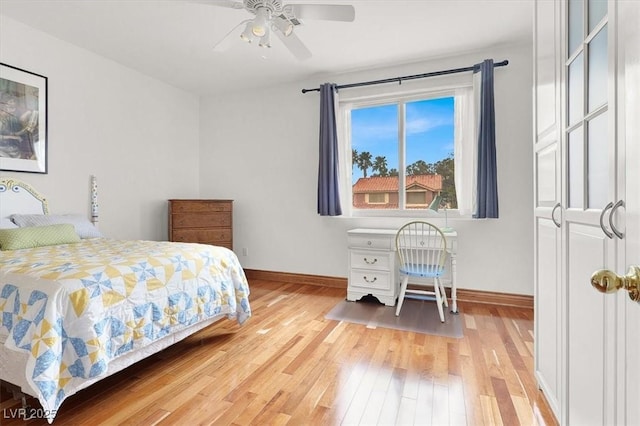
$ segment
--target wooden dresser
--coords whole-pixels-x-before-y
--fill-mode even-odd
[[[233,250],[232,207],[233,200],[211,200],[189,199],[171,199],[169,203],[169,240],[177,242],[190,242],[222,246]]]

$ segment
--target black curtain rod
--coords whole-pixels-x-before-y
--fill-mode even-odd
[[[341,85],[336,86],[336,89],[350,88],[364,86],[396,82],[400,84],[405,80],[410,80],[423,78],[444,75],[464,72],[473,71],[479,68],[479,64],[473,66],[446,70],[414,75],[371,81]],[[509,61],[505,60],[501,62],[494,63],[494,67],[500,67],[508,65]],[[314,91],[320,91],[320,88],[315,88],[313,89],[303,89],[301,90],[303,94]]]

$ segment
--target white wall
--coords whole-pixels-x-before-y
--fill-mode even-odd
[[[0,176],[13,176],[28,182],[47,196],[52,213],[81,213],[89,215],[89,175],[96,174],[99,184],[100,228],[108,237],[128,239],[167,239],[167,199],[198,196],[199,103],[197,96],[189,94],[87,51],[68,44],[0,14],[0,62],[37,73],[48,77],[48,122],[49,174],[0,172]]]
[[[500,218],[495,220],[450,219],[448,223],[457,229],[459,237],[458,276],[460,288],[532,295],[533,291],[532,145],[531,141],[532,115],[532,54],[530,44],[495,49],[434,61],[338,75],[324,75],[312,81],[298,82],[264,90],[242,91],[224,96],[204,98],[201,102],[200,188],[202,198],[234,198],[234,246],[244,267],[252,269],[343,277],[347,275],[346,230],[357,227],[397,227],[409,219],[321,217],[316,214],[319,97],[316,92],[301,94],[301,88],[312,88],[323,82],[350,83],[468,66],[488,58],[498,61],[509,59],[509,66],[495,69],[495,88]],[[248,256],[241,256],[243,247],[248,248]],[[422,84],[436,84],[422,79]]]

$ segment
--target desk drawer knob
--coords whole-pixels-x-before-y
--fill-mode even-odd
[[[371,261],[369,260],[365,257],[364,259],[365,263],[370,264],[368,265],[372,265],[376,263],[377,263],[377,258],[375,258]]]
[[[374,277],[373,280],[370,280],[365,276],[363,277],[365,281],[369,283],[373,283],[377,281],[377,277]]]

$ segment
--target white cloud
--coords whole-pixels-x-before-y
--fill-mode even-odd
[[[407,134],[412,134],[423,133],[433,129],[441,126],[452,125],[451,117],[445,116],[431,116],[429,117],[419,117],[407,120]]]
[[[355,126],[352,128],[354,135],[365,140],[382,139],[397,138],[397,121],[392,121],[394,122],[370,124],[372,123],[361,123],[364,125]]]

